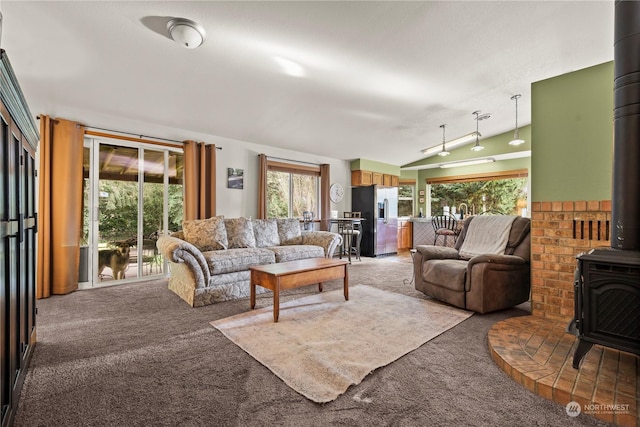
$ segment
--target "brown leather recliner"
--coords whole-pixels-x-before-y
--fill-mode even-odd
[[[504,255],[476,255],[469,259],[463,259],[460,255],[459,250],[467,236],[468,225],[477,217],[470,217],[465,220],[463,228],[454,248],[428,245],[417,245],[414,257],[415,288],[429,296],[457,307],[481,313],[486,313],[511,307],[528,301],[530,293],[530,218],[518,217],[512,223]]]

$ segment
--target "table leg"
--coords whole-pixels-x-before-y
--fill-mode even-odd
[[[406,284],[413,284],[415,277],[415,267],[414,263],[415,255],[417,251],[416,249],[410,249],[410,252],[412,260],[412,274],[410,280],[404,279],[403,278],[403,283]]]
[[[344,293],[345,300],[349,301],[348,300],[349,298],[348,291],[348,286],[349,282],[348,277],[348,270],[347,265],[344,265],[345,270],[344,275],[343,281]]]
[[[255,308],[256,300],[256,286],[252,279],[251,278],[250,287],[250,309],[254,309]]]
[[[274,322],[278,322],[279,314],[279,298],[280,286],[279,279],[278,277],[273,294],[273,312]]]

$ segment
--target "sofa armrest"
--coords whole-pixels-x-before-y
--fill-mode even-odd
[[[302,244],[307,245],[314,245],[322,247],[324,250],[326,258],[331,258],[338,246],[342,245],[342,237],[340,234],[327,231],[306,231],[301,233],[302,235]]]
[[[191,270],[196,281],[195,288],[207,287],[210,280],[210,273],[208,265],[204,256],[198,248],[187,242],[178,238],[166,235],[161,235],[157,240],[156,245],[163,256],[171,263],[178,263],[185,264]]]
[[[458,251],[453,248],[441,246],[425,245],[416,245],[416,251],[420,253],[422,257],[423,262],[428,260],[435,259],[459,259],[459,255]]]
[[[471,269],[475,264],[486,263],[490,263],[508,265],[523,265],[527,263],[527,261],[519,256],[509,255],[490,255],[486,254],[476,256],[470,259],[468,263],[468,268]]]
[[[530,279],[530,264],[523,258],[511,255],[479,255],[468,261],[467,268],[467,279],[465,283],[466,297],[466,308],[481,313],[486,313],[514,306],[529,300],[531,286]]]

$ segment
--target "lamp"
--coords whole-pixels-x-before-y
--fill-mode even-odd
[[[517,110],[518,112],[517,105],[517,101],[521,96],[522,95],[518,94],[511,97],[512,100],[515,100],[516,107],[515,124],[514,139],[509,142],[509,145],[516,146],[525,143],[525,141],[524,140],[519,138],[518,127],[518,119]]]
[[[471,114],[473,114],[477,117],[475,118],[476,122],[476,141],[475,145],[470,149],[473,151],[480,151],[484,149],[484,148],[479,142],[479,138],[480,134],[478,130],[478,123],[480,120],[484,120],[490,118],[490,114],[486,113],[488,114],[479,115],[480,111],[478,110],[479,111],[475,111]]]
[[[468,134],[458,138],[446,142],[446,146],[449,150],[460,146],[465,145],[475,140],[476,136],[476,132],[475,131]],[[441,152],[442,144],[438,144],[438,145],[427,148],[421,150],[421,153],[427,155],[433,155]]]
[[[446,124],[443,124],[439,126],[443,129],[443,133],[442,150],[437,154],[442,157],[450,155],[450,152],[446,150],[445,145],[445,130]]]
[[[194,49],[200,46],[204,41],[206,33],[203,27],[199,24],[191,20],[184,18],[174,18],[167,22],[167,29],[171,37],[175,42],[188,49]]]
[[[454,162],[444,163],[439,165],[440,168],[447,168],[467,166],[480,164],[496,162],[494,158],[482,158],[480,159],[476,159],[465,161]]]

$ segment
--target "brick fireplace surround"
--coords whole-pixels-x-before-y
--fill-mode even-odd
[[[489,332],[488,338],[491,355],[497,365],[516,381],[535,393],[563,405],[573,401],[580,404],[582,412],[617,425],[640,427],[638,408],[640,404],[640,356],[597,345],[584,358],[578,371],[571,366],[578,338],[564,331],[574,315],[574,297],[573,286],[577,254],[602,246],[609,247],[611,231],[611,201],[600,201],[557,201],[532,203],[531,292],[532,315],[508,319],[494,325]]]

